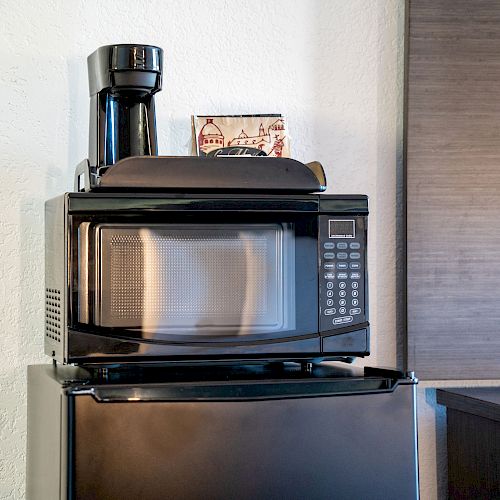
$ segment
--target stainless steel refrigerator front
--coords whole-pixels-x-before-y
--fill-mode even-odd
[[[415,405],[415,380],[394,371],[365,369],[365,373],[346,367],[317,366],[308,374],[293,366],[268,367],[144,369],[139,378],[124,371],[110,371],[104,379],[77,367],[40,365],[28,367],[28,442],[27,499],[96,499],[103,500],[152,499],[418,499],[418,486]]]

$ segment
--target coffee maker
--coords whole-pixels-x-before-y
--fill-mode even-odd
[[[109,166],[124,158],[131,156],[158,155],[157,144],[154,95],[161,90],[163,53],[162,48],[146,45],[111,45],[98,48],[88,58],[88,70],[90,97],[89,164],[95,167]]]

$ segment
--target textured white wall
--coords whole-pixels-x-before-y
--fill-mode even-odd
[[[331,193],[367,193],[370,197],[370,278],[372,337],[372,355],[366,363],[393,366],[396,361],[396,305],[395,248],[397,166],[401,164],[402,122],[403,0],[203,1],[66,1],[26,2],[3,0],[0,21],[0,175],[0,308],[0,500],[24,498],[26,385],[26,365],[49,361],[43,355],[43,200],[71,189],[74,166],[87,155],[88,103],[86,56],[98,46],[111,43],[152,43],[165,49],[164,90],[156,96],[160,154],[188,154],[190,144],[190,114],[283,113],[288,117],[295,158],[306,161],[319,160],[326,166]],[[420,476],[430,493],[436,491],[432,459]],[[431,434],[433,415],[426,416]]]

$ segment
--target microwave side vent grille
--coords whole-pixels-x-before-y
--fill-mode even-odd
[[[45,299],[45,335],[52,340],[61,343],[61,291],[57,289],[46,288]]]

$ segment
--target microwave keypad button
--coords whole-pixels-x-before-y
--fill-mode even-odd
[[[348,258],[348,254],[345,252],[341,252],[337,253],[337,258],[340,259],[346,259]]]
[[[358,242],[351,242],[349,246],[350,246],[350,249],[356,250],[360,249],[360,243]]]
[[[359,303],[358,299],[352,299],[352,306],[357,306]]]
[[[358,291],[356,290],[354,290],[351,292],[352,296],[353,297],[357,297],[358,295]]]
[[[346,262],[338,262],[337,265],[337,269],[342,270],[348,269],[348,263]]]
[[[334,302],[333,299],[328,299],[326,302],[327,306],[333,306]]]
[[[327,285],[327,289],[332,289],[334,287],[334,283],[330,281],[328,283],[327,281],[326,287]]]
[[[346,250],[348,247],[346,242],[340,242],[337,244],[337,248],[341,250]]]
[[[337,278],[343,280],[348,279],[348,273],[346,272],[338,272],[337,274]]]
[[[334,293],[333,290],[327,290],[327,297],[333,297]]]
[[[350,259],[360,259],[361,256],[359,252],[351,252],[349,255]]]
[[[341,290],[340,292],[339,290],[339,295],[340,297],[344,297],[346,296],[346,292],[345,290]]]
[[[353,308],[349,310],[349,314],[352,315],[356,315],[361,314],[361,308]]]
[[[333,269],[335,269],[335,264],[333,263],[325,263],[324,265],[324,269],[328,270]]]
[[[324,315],[335,315],[336,311],[336,309],[334,308],[329,308],[324,310]]]
[[[350,275],[350,279],[359,279],[361,278],[361,274],[357,272],[351,272]]]
[[[334,319],[333,322],[334,325],[342,324],[351,322],[353,321],[353,317],[351,316],[346,316],[342,317],[339,317]]]
[[[341,282],[340,281],[339,286],[340,289],[344,289],[346,287],[346,283],[345,282]]]
[[[351,262],[349,265],[350,269],[361,269],[361,264],[358,262]]]
[[[340,299],[339,301],[339,305],[341,306],[345,306],[346,304],[346,299]]]
[[[358,283],[356,282],[352,282],[352,285],[351,285],[353,289],[357,289],[358,287]]]
[[[331,279],[335,279],[335,273],[333,272],[328,272],[324,274],[325,279],[329,280]]]
[[[330,250],[335,249],[335,243],[331,242],[325,242],[323,246],[325,248],[323,249]]]
[[[340,308],[339,309],[339,313],[341,314],[345,314],[346,312],[346,308],[342,307]]]
[[[325,252],[323,255],[324,259],[329,260],[335,259],[335,253],[331,252]]]

